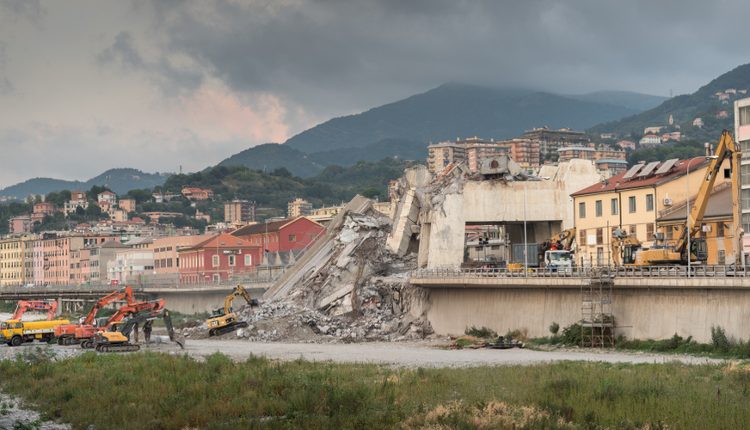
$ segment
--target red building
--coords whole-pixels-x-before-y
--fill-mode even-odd
[[[251,245],[247,241],[227,233],[221,233],[190,247],[179,249],[178,254],[179,278],[181,283],[201,283],[227,281],[233,276],[250,272],[261,262],[261,247]]]
[[[322,225],[305,217],[298,217],[296,218],[266,223],[261,223],[242,227],[232,232],[232,235],[239,237],[247,241],[253,246],[257,246],[268,252],[285,252],[304,248],[318,237],[325,229]]]

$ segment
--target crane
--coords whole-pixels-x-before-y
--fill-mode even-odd
[[[624,233],[621,237],[614,237],[612,243],[613,253],[616,264],[621,257],[621,264],[641,266],[671,264],[681,264],[694,261],[705,261],[707,257],[707,247],[705,238],[697,237],[701,230],[703,219],[716,178],[719,174],[723,160],[730,158],[733,212],[735,216],[735,224],[737,224],[736,216],[738,204],[739,174],[741,153],[729,132],[724,130],[714,154],[706,170],[694,203],[690,210],[686,224],[674,246],[669,246],[658,244],[649,249],[642,249],[639,240]]]
[[[21,300],[17,302],[17,306],[13,315],[10,320],[16,320],[20,321],[25,313],[25,312],[30,310],[40,312],[47,312],[47,320],[53,320],[56,314],[58,305],[57,301],[34,300],[28,301]]]
[[[125,300],[128,305],[134,304],[135,300],[131,287],[127,286],[124,288],[112,292],[97,300],[88,313],[78,324],[66,324],[55,327],[55,334],[59,345],[68,345],[80,343],[80,339],[75,337],[76,329],[83,326],[91,326],[100,310],[109,305],[117,301]]]
[[[162,298],[156,300],[130,303],[122,306],[100,326],[89,324],[82,324],[75,328],[75,341],[70,343],[80,343],[81,348],[88,349],[94,347],[94,338],[97,333],[110,330],[114,326],[129,317],[146,312],[159,312],[165,308],[165,302]]]
[[[225,297],[224,302],[224,306],[213,311],[210,317],[206,320],[206,324],[209,329],[209,336],[217,336],[239,329],[237,328],[247,327],[248,323],[244,321],[238,321],[236,314],[233,311],[232,305],[235,299],[240,296],[251,306],[258,306],[257,300],[252,299],[249,293],[242,285],[237,285],[230,294]]]
[[[138,344],[130,342],[130,336],[135,326],[159,318],[163,319],[170,339],[184,349],[184,339],[176,335],[174,329],[169,311],[163,308],[158,310],[147,310],[135,313],[125,321],[120,321],[114,324],[107,330],[95,334],[93,341],[93,348],[98,352],[130,352],[137,351],[141,348]]]

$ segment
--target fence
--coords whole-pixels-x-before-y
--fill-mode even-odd
[[[485,278],[489,277],[504,278],[560,278],[623,277],[636,277],[687,278],[750,277],[750,272],[746,266],[722,265],[691,265],[689,273],[687,266],[646,266],[642,267],[602,266],[562,268],[528,268],[524,270],[511,270],[500,268],[449,268],[419,269],[412,272],[411,277],[415,279],[442,278]]]

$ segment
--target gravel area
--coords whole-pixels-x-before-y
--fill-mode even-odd
[[[24,429],[26,428],[40,430],[68,430],[72,427],[67,424],[61,424],[49,421],[41,421],[39,412],[25,408],[19,400],[11,396],[0,393],[0,429]]]

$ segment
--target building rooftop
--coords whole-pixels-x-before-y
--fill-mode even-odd
[[[691,171],[697,171],[709,164],[705,157],[696,157],[688,160],[678,160],[670,169],[663,173],[659,174],[655,173],[664,162],[659,163],[650,174],[644,177],[638,175],[637,173],[628,179],[623,178],[631,171],[622,172],[608,179],[590,186],[571,194],[571,196],[577,196],[644,187],[658,185],[675,179],[686,174],[688,163]]]
[[[709,197],[709,201],[704,214],[704,219],[732,217],[732,199],[730,186],[725,186],[714,191]],[[684,221],[686,218],[686,202],[681,203],[672,207],[664,211],[663,215],[656,219],[660,222],[679,221]],[[692,208],[696,199],[693,197],[690,202]]]

